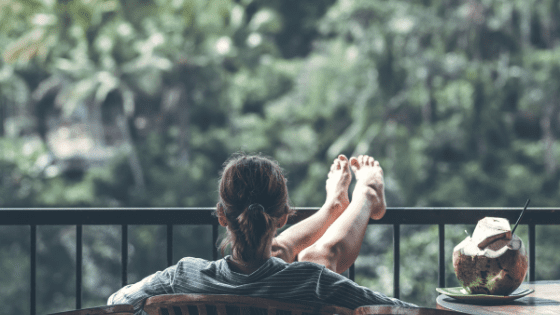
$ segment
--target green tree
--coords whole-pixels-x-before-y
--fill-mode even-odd
[[[559,83],[558,36],[559,4],[554,0],[510,1],[322,1],[309,4],[299,1],[168,1],[158,0],[30,1],[8,0],[0,3],[0,45],[3,49],[0,64],[0,132],[1,206],[207,206],[216,203],[215,187],[221,164],[234,151],[262,152],[275,158],[287,170],[292,201],[295,206],[319,206],[324,200],[324,181],[331,161],[341,152],[347,155],[370,154],[380,161],[385,171],[389,206],[521,206],[529,196],[534,206],[557,206],[560,177],[558,168],[560,124],[557,87]],[[436,236],[434,227],[403,227],[402,261],[419,262],[414,268],[402,265],[402,299],[428,306],[434,303]],[[47,136],[53,121],[89,123],[89,134],[97,145],[116,149],[114,157],[102,167],[90,168],[78,175],[58,171]],[[392,260],[389,227],[371,226],[357,266],[357,282],[390,294]],[[72,280],[57,273],[52,281],[48,269],[72,269],[72,229],[61,228],[42,231],[46,243],[66,258],[58,262],[45,256],[45,268],[39,275],[40,282],[55,282],[62,290],[45,294],[45,312],[72,307]],[[86,233],[84,244],[88,261],[87,278],[106,272],[118,274],[118,228],[108,226],[102,239]],[[131,259],[147,262],[132,272],[131,280],[161,269],[161,261],[148,255],[160,247],[162,228],[138,228],[131,232]],[[554,227],[538,227],[538,265],[555,267]],[[98,303],[108,291],[118,289],[119,283],[103,280],[86,284],[84,296]],[[2,261],[4,267],[23,258],[16,234],[6,231],[2,236],[3,252],[20,258]],[[203,256],[206,250],[187,240],[192,233],[209,233],[187,228],[176,233],[187,245],[184,252]],[[445,244],[448,251],[463,238],[463,227],[452,227]],[[537,270],[537,278],[559,278],[558,270],[546,266]],[[13,289],[5,299],[15,300],[23,288]],[[447,283],[453,285],[454,276],[448,267]],[[24,311],[13,306],[13,313]]]

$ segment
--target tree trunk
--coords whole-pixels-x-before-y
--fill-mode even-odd
[[[97,102],[91,101],[88,107],[90,119],[90,131],[92,135],[95,140],[95,147],[104,147],[106,143],[105,139],[105,135],[103,123],[102,118],[102,104]]]
[[[5,108],[6,106],[4,102],[4,105],[0,105],[0,137],[4,137],[5,133],[4,127],[5,115]]]
[[[145,189],[145,183],[144,179],[143,170],[132,140],[130,133],[128,129],[128,125],[126,119],[122,114],[117,117],[117,124],[121,132],[122,136],[125,141],[125,150],[127,151],[128,155],[129,164],[134,178],[135,184],[137,190],[142,191]]]
[[[558,112],[554,105],[549,104],[545,107],[544,114],[541,119],[541,127],[543,132],[544,154],[544,162],[546,174],[551,175],[555,173],[557,168],[556,161],[554,155],[554,144],[555,140],[554,135],[552,128],[552,118],[559,113]]]
[[[190,134],[189,130],[190,124],[189,122],[190,118],[190,108],[188,100],[188,96],[186,92],[185,88],[183,85],[176,87],[173,89],[177,89],[179,106],[177,107],[179,128],[180,131],[178,136],[179,152],[179,160],[183,163],[188,163],[189,161]]]
[[[187,163],[189,159],[190,135],[189,129],[190,125],[190,108],[186,89],[183,84],[178,84],[163,92],[162,103],[157,126],[161,133],[168,127],[164,124],[169,116],[172,122],[178,124],[179,129],[179,133],[177,137],[177,142],[179,147],[178,160],[182,163]]]

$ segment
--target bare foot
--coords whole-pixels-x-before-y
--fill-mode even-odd
[[[354,198],[358,196],[357,194],[365,195],[365,196],[369,203],[371,211],[370,216],[373,219],[378,220],[382,218],[386,211],[386,205],[384,191],[384,186],[383,171],[378,162],[371,157],[366,155],[361,155],[357,158],[353,157],[350,160],[351,167],[356,177],[357,181],[353,194]]]
[[[348,189],[352,178],[347,157],[343,155],[339,155],[337,159],[335,159],[330,169],[326,183],[326,192],[327,194],[326,203],[332,203],[334,207],[339,210],[343,210],[347,208],[349,204]]]

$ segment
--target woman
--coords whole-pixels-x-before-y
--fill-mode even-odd
[[[215,212],[220,224],[227,228],[227,235],[221,245],[222,256],[227,245],[232,246],[232,253],[217,261],[208,261],[189,257],[181,259],[177,264],[145,278],[140,282],[124,287],[109,298],[108,304],[132,303],[139,314],[143,314],[143,301],[150,296],[175,293],[232,294],[333,304],[353,309],[363,305],[384,304],[415,306],[383,295],[358,285],[340,274],[350,267],[358,256],[369,219],[381,219],[386,211],[384,192],[383,172],[377,161],[366,155],[348,160],[344,155],[340,155],[331,166],[326,183],[326,202],[319,211],[276,236],[277,229],[283,227],[294,210],[290,207],[286,179],[277,163],[265,157],[238,154],[226,161],[219,185],[219,201]],[[350,203],[348,195],[348,190],[352,175],[350,167],[357,179]]]

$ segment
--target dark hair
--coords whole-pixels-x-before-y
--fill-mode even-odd
[[[236,153],[225,162],[219,185],[219,201],[214,215],[224,215],[228,223],[229,230],[219,246],[223,257],[227,245],[231,245],[243,261],[250,261],[261,257],[266,246],[272,237],[278,220],[285,214],[292,215],[296,212],[290,205],[287,186],[287,181],[278,163],[266,157],[259,155],[247,155],[243,153]]]

